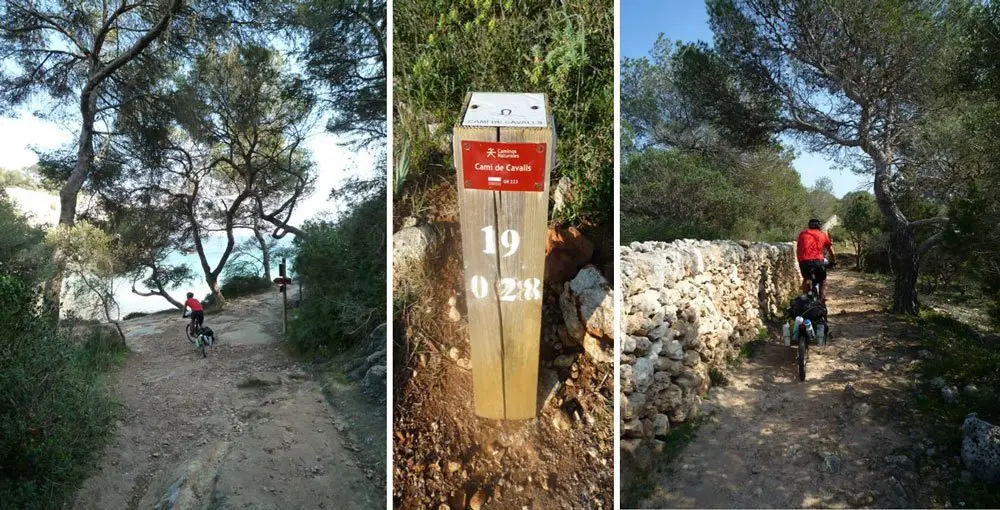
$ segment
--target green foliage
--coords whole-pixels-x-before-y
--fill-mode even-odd
[[[49,260],[50,244],[45,241],[45,232],[30,226],[5,199],[0,199],[0,311],[0,402],[0,506],[14,508],[58,508],[88,474],[110,432],[116,411],[104,380],[107,373],[123,360],[124,350],[118,336],[107,327],[87,328],[83,338],[68,338],[41,312],[38,288],[47,275],[43,261]],[[100,236],[84,223],[79,230],[86,235],[73,237],[73,246],[96,246],[91,241]],[[83,263],[83,254],[70,250],[72,266]],[[53,236],[53,242],[70,238],[65,231]],[[92,261],[97,265],[102,258],[99,249]]]
[[[387,61],[386,40],[387,8],[385,0],[355,0],[347,1],[315,0],[297,0],[284,2],[266,2],[271,5],[281,3],[289,8],[283,17],[304,32],[306,44],[303,53],[307,74],[323,91],[322,100],[333,112],[327,124],[327,131],[348,136],[361,145],[384,144],[386,139]]]
[[[27,189],[38,189],[39,185],[30,174],[22,170],[13,170],[0,168],[0,189],[12,187]]]
[[[833,188],[833,183],[828,177],[824,177],[817,180],[815,184],[808,189],[806,207],[811,218],[817,218],[824,222],[836,213],[838,204],[838,200],[832,192]]]
[[[410,143],[404,142],[401,147],[401,150],[396,161],[395,166],[393,182],[393,196],[398,197],[403,189],[410,171]]]
[[[568,177],[573,185],[574,197],[558,219],[576,222],[608,223],[612,217],[613,165],[613,5],[611,1],[572,0],[556,3],[546,0],[521,1],[505,0],[407,0],[394,3],[394,94],[397,120],[396,137],[410,142],[410,173],[416,180],[432,171],[442,158],[439,139],[428,131],[428,124],[454,125],[467,91],[547,92],[557,131],[557,168],[552,178]]]
[[[27,220],[16,208],[12,201],[0,193],[0,273],[15,276],[25,281],[37,281],[41,279],[47,268],[47,262],[50,258],[51,247],[45,243],[45,231],[39,228],[32,227]]]
[[[682,151],[647,148],[629,158],[621,170],[622,242],[658,240],[667,241],[682,238],[713,239],[737,239],[771,241],[791,241],[809,218],[805,208],[806,192],[791,165],[791,154],[764,149],[748,154],[739,161],[725,161]]]
[[[294,265],[303,289],[303,300],[290,325],[290,340],[300,350],[306,352],[322,351],[339,352],[353,345],[385,320],[386,293],[385,276],[385,225],[386,203],[383,193],[359,204],[337,222],[309,222],[303,228],[305,235],[296,238]]]
[[[243,274],[231,276],[224,280],[221,289],[222,293],[228,298],[254,294],[273,289],[276,284],[260,276]]]
[[[38,297],[31,286],[10,275],[0,275],[0,306],[5,311],[0,317],[0,394],[5,395],[0,404],[0,501],[11,508],[33,508],[58,507],[87,476],[110,433],[117,409],[110,397],[104,374],[123,360],[123,347],[114,333],[105,329],[94,329],[81,341],[74,341],[60,335],[37,309]]]
[[[855,248],[857,259],[857,268],[860,270],[864,268],[864,259],[873,243],[885,228],[885,220],[878,208],[874,196],[867,192],[858,191],[846,194],[839,205],[838,214],[841,220],[841,226],[847,234]]]

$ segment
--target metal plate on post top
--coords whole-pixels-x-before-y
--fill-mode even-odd
[[[548,125],[548,112],[544,94],[538,93],[503,93],[473,92],[463,120],[462,125],[468,127],[513,127],[542,128]]]

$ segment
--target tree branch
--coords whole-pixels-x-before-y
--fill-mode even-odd
[[[918,256],[922,256],[933,247],[938,244],[944,240],[945,233],[944,231],[940,231],[930,237],[920,244],[918,248]]]
[[[911,221],[908,226],[912,229],[919,228],[924,226],[933,225],[943,224],[948,222],[950,218],[944,217],[936,217],[932,218]]]
[[[132,60],[150,45],[167,27],[174,14],[179,11],[183,3],[183,0],[172,0],[164,13],[153,27],[152,27],[126,51],[118,56],[91,76],[86,86],[86,91],[95,88],[106,78],[120,68]]]

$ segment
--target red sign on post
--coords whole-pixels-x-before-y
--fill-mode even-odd
[[[292,282],[290,278],[284,277],[278,277],[273,280],[275,284],[284,285],[291,284]]]
[[[496,191],[527,191],[540,192],[545,189],[546,143],[512,143],[481,141],[462,141],[463,178],[466,189],[476,189]]]

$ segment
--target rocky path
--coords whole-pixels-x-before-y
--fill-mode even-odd
[[[116,392],[123,407],[123,415],[97,473],[87,481],[77,495],[74,508],[90,509],[365,508],[383,508],[386,496],[376,467],[364,462],[359,452],[370,447],[356,438],[385,436],[383,431],[353,430],[359,426],[351,417],[366,405],[365,398],[345,385],[337,388],[336,409],[329,404],[313,371],[288,357],[280,343],[280,294],[270,293],[238,300],[224,312],[207,316],[206,324],[216,332],[220,345],[204,359],[183,336],[184,321],[177,314],[149,316],[125,323],[130,352],[118,378]]]
[[[701,423],[693,439],[668,466],[654,474],[655,491],[640,504],[644,507],[752,508],[761,507],[919,507],[923,498],[913,459],[920,455],[912,453],[926,446],[894,418],[907,402],[908,367],[913,357],[896,343],[886,341],[896,331],[891,318],[882,313],[887,292],[881,285],[863,280],[851,271],[831,272],[829,306],[834,337],[826,347],[811,347],[807,379],[802,383],[797,380],[794,348],[782,346],[778,337],[759,347],[751,358],[731,374],[729,386],[712,388],[702,408]]]

